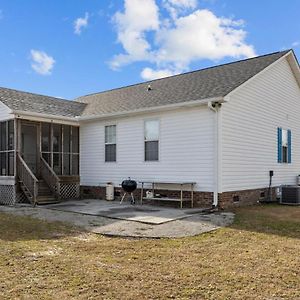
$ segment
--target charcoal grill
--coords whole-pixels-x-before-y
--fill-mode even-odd
[[[133,194],[137,187],[137,182],[133,180],[130,179],[130,176],[129,178],[123,181],[121,185],[124,192],[124,193],[120,202],[121,205],[126,196],[130,196],[131,200],[131,204],[135,204],[135,200]]]

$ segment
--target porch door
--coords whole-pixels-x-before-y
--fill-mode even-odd
[[[28,166],[35,175],[37,175],[37,160],[38,156],[37,155],[38,141],[37,137],[38,137],[37,131],[38,133],[38,126],[34,124],[27,124],[23,123],[21,126],[21,135],[22,141],[21,145],[22,145],[21,153],[24,160],[27,164]]]

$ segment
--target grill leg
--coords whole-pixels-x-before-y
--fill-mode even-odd
[[[131,197],[132,201],[131,199],[131,204],[135,204],[135,200],[133,194],[134,193],[131,193]]]
[[[120,202],[120,204],[122,204],[125,197],[127,193],[124,193]]]

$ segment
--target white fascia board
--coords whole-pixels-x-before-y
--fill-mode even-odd
[[[158,106],[153,107],[149,108],[144,108],[131,111],[120,112],[107,114],[90,116],[78,117],[78,121],[81,122],[89,122],[98,120],[102,120],[114,118],[127,117],[134,116],[147,113],[152,113],[157,112],[168,111],[181,108],[186,108],[195,107],[201,105],[207,105],[207,103],[212,102],[217,102],[221,103],[225,102],[223,97],[214,97],[212,98],[208,98],[194,101],[182,102],[174,104]]]
[[[293,51],[291,51],[288,53],[292,55],[287,56],[287,60],[290,65],[291,68],[294,75],[299,86],[300,88],[300,69],[298,61]]]
[[[28,119],[34,121],[41,121],[53,123],[67,124],[77,126],[79,126],[78,119],[78,117],[69,117],[59,116],[34,112],[24,111],[15,110],[11,113],[15,115],[15,118],[20,119]]]
[[[224,98],[228,103],[228,99],[229,101],[231,95],[238,91],[238,90],[242,88],[250,82],[265,72],[266,72],[276,64],[277,64],[281,61],[285,59],[293,53],[293,51],[291,50],[283,56],[278,59],[259,72],[253,76],[237,87],[227,94]]]

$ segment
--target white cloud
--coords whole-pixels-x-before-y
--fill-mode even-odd
[[[220,60],[226,57],[242,58],[255,56],[255,52],[254,47],[245,41],[247,33],[244,29],[244,21],[221,17],[216,16],[212,11],[205,9],[197,9],[197,0],[163,0],[163,5],[167,10],[171,18],[167,17],[161,17],[159,8],[155,0],[124,0],[125,6],[124,12],[117,12],[113,19],[116,25],[118,37],[118,42],[124,47],[124,52],[113,57],[110,65],[114,69],[120,68],[125,65],[134,62],[148,62],[153,64],[156,68],[146,68],[142,70],[141,75],[143,79],[151,79],[166,76],[189,70],[190,63],[200,60],[207,59],[215,61]]]
[[[150,59],[149,52],[151,49],[151,45],[146,39],[145,33],[148,31],[158,30],[159,26],[159,21],[158,8],[154,0],[125,0],[124,7],[125,7],[124,12],[117,12],[114,16],[113,20],[116,24],[118,35],[118,40],[122,45],[126,53],[115,56],[111,64],[112,68],[116,69],[127,63],[140,60],[144,60],[145,58]]]
[[[196,0],[163,0],[162,5],[163,3],[163,6],[169,13],[172,18],[172,19],[176,19],[178,16],[178,15],[182,14],[188,10],[190,9],[194,9],[197,7],[198,1]]]
[[[141,73],[141,77],[145,80],[152,80],[161,78],[171,76],[176,74],[176,72],[174,72],[171,70],[165,69],[155,70],[151,68],[144,68]]]
[[[178,7],[195,8],[197,7],[197,0],[165,0],[165,1],[170,3],[170,4]]]
[[[174,28],[167,28],[160,30],[157,34],[157,39],[160,45],[160,49],[157,53],[157,61],[160,63],[169,63],[173,64],[178,68],[184,69],[188,68],[189,64],[194,61],[203,59],[218,60],[228,56],[233,57],[251,57],[255,55],[253,47],[245,43],[246,32],[238,27],[238,23],[232,19],[219,18],[208,10],[198,10],[187,16],[178,18],[175,22]]]
[[[88,26],[89,14],[87,13],[84,14],[86,15],[82,18],[77,18],[74,22],[74,32],[75,34],[80,35],[82,31],[82,29],[87,27]]]
[[[298,47],[300,44],[300,42],[298,41],[296,41],[292,43],[292,47]]]
[[[46,54],[45,52],[32,49],[30,52],[31,56],[32,63],[31,64],[32,69],[38,73],[38,74],[45,75],[50,75],[55,63],[55,62],[54,58]]]

